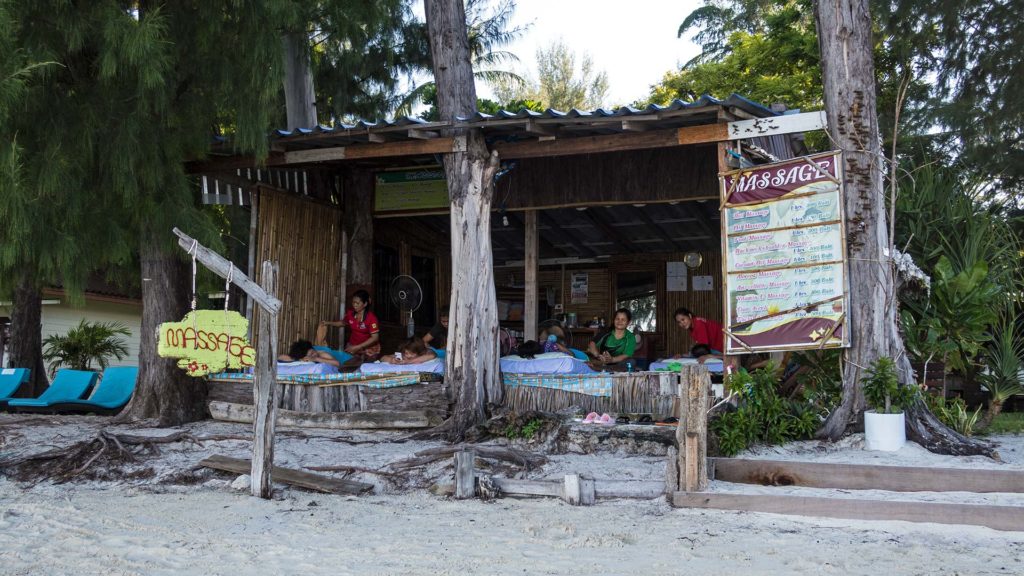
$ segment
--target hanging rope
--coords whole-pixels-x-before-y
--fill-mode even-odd
[[[198,349],[198,332],[196,316],[195,312],[197,307],[196,279],[197,277],[197,257],[198,241],[194,240],[188,252],[192,259],[191,294],[191,303],[190,307],[193,321],[194,349]]]

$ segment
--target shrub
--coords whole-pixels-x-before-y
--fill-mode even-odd
[[[867,371],[866,376],[861,380],[863,392],[868,405],[880,414],[894,414],[901,413],[913,403],[917,396],[918,388],[911,386],[900,386],[897,378],[894,361],[887,357],[881,357],[875,361]]]
[[[91,370],[94,362],[102,369],[106,368],[111,357],[121,360],[127,356],[128,352],[125,340],[119,336],[129,336],[130,332],[124,325],[114,322],[109,323],[89,322],[83,319],[78,326],[69,330],[65,336],[51,335],[42,341],[46,349],[43,355],[44,360],[51,364],[51,370],[55,372],[58,368],[67,367],[78,370]]]
[[[727,456],[732,456],[755,443],[779,444],[794,440],[810,438],[822,422],[811,404],[787,399],[780,396],[777,391],[778,379],[776,367],[771,364],[750,373],[742,370],[728,380],[729,391],[739,395],[740,405],[736,412],[725,413],[710,423],[711,428],[718,438],[720,451]]]

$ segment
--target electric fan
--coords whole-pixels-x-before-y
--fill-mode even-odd
[[[506,356],[512,353],[512,352],[516,347],[517,343],[516,339],[509,330],[500,327],[499,332],[499,342],[500,356]]]
[[[414,336],[415,328],[413,317],[413,312],[418,309],[422,302],[423,295],[422,290],[419,284],[413,277],[406,275],[401,275],[394,278],[391,282],[389,292],[391,300],[399,307],[400,313],[403,317],[407,317],[407,337],[410,338]]]

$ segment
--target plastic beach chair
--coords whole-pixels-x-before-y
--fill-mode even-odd
[[[58,371],[53,381],[47,389],[37,399],[26,399],[18,398],[12,399],[7,402],[9,408],[28,409],[50,408],[54,403],[78,400],[83,396],[96,380],[97,376],[96,372],[64,369]]]
[[[119,367],[111,367],[104,370],[102,378],[89,399],[55,402],[50,407],[57,411],[71,411],[105,413],[116,413],[128,403],[134,393],[139,371],[138,367],[130,366],[123,366]]]
[[[30,376],[30,370],[22,368],[8,368],[4,369],[0,369],[0,403],[5,403],[12,398],[20,386],[28,380]]]

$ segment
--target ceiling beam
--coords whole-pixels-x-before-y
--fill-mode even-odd
[[[544,210],[538,210],[538,215],[540,222],[546,226],[561,240],[571,246],[585,257],[594,257],[598,255],[595,251],[579,242],[570,234],[563,230],[559,224]]]
[[[617,231],[613,227],[598,209],[585,210],[585,216],[606,236],[616,244],[625,248],[629,252],[636,253],[642,252],[629,239],[624,237]]]
[[[541,252],[555,253],[562,257],[567,257],[568,255],[565,251],[559,248],[546,239],[538,227],[538,235],[540,243]],[[511,223],[525,234],[525,224],[519,214],[514,212],[505,212],[503,215],[508,217]]]
[[[681,247],[667,231],[665,230],[661,224],[655,221],[641,208],[633,207],[633,209],[644,222],[658,234],[661,238],[672,246],[675,251],[682,251]]]

